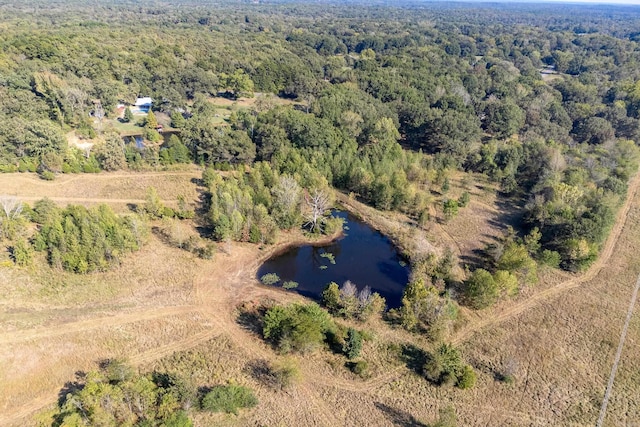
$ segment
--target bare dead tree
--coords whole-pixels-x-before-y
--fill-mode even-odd
[[[358,292],[358,296],[357,296],[361,307],[363,307],[363,308],[368,305],[372,297],[372,292],[370,287],[366,285],[363,289]]]
[[[6,219],[14,219],[18,217],[21,213],[23,209],[23,204],[16,197],[12,196],[0,196],[0,207],[1,205]]]
[[[348,280],[343,283],[343,284],[340,289],[340,294],[342,300],[346,300],[357,297],[357,286],[353,283]]]
[[[275,197],[277,203],[284,212],[289,212],[298,208],[300,197],[301,189],[296,180],[292,177],[288,175],[282,175],[279,179],[277,185],[273,188],[272,192]]]
[[[329,209],[331,204],[329,194],[325,191],[317,188],[305,194],[305,204],[306,208],[304,213],[305,219],[308,221],[304,224],[310,226],[310,230],[313,232],[322,224],[325,212]]]
[[[103,118],[104,120],[105,114],[104,110],[100,101],[99,100],[95,102],[94,111],[94,117],[98,118],[99,131],[102,132]]]
[[[66,87],[63,92],[65,99],[70,106],[73,114],[84,111],[86,105],[89,98],[88,94],[80,88],[74,87]]]

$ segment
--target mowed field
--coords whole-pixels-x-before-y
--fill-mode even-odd
[[[186,373],[199,385],[214,385],[234,381],[254,388],[261,404],[237,416],[193,413],[196,425],[349,426],[429,425],[436,419],[439,408],[454,406],[461,426],[595,426],[634,286],[640,271],[640,199],[637,180],[600,261],[589,271],[576,276],[558,272],[543,272],[540,283],[524,289],[518,297],[483,312],[463,311],[464,321],[451,337],[480,375],[475,389],[435,388],[412,370],[418,359],[399,350],[408,343],[429,350],[429,342],[377,321],[366,326],[375,338],[365,344],[363,356],[371,366],[371,377],[361,380],[344,367],[344,358],[325,351],[290,358],[301,368],[302,380],[290,390],[274,390],[253,374],[251,367],[261,360],[276,362],[284,359],[237,321],[239,304],[271,299],[284,302],[302,299],[295,294],[260,286],[253,276],[261,261],[283,246],[302,239],[299,233],[282,233],[278,245],[262,250],[251,244],[234,244],[219,248],[212,261],[201,260],[186,252],[165,245],[155,237],[139,252],[130,256],[115,271],[81,276],[51,270],[41,262],[28,269],[0,266],[0,425],[36,425],[63,392],[65,384],[76,380],[76,373],[96,368],[100,359],[122,357],[145,372],[155,369]],[[186,172],[68,175],[49,183],[27,174],[0,175],[0,193],[14,195],[28,202],[47,196],[62,204],[107,202],[124,213],[130,204],[143,203],[147,187],[154,186],[164,201],[175,201],[178,193],[195,202],[200,194],[194,180],[200,173],[195,170]],[[430,225],[425,232],[410,228],[394,214],[372,219],[441,247],[454,245],[463,260],[501,228],[489,220],[510,214],[491,194],[473,190],[472,204],[450,223]],[[635,426],[640,418],[640,320],[633,316],[604,424],[608,426]],[[513,376],[512,384],[500,380],[507,373]]]

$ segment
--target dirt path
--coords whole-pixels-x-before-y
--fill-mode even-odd
[[[493,313],[469,325],[458,332],[451,341],[455,344],[459,344],[465,341],[477,332],[485,328],[508,320],[541,303],[592,280],[607,266],[626,223],[630,210],[640,186],[640,173],[636,173],[630,184],[624,204],[617,215],[615,223],[609,235],[597,260],[583,275],[572,278],[557,285],[539,292],[524,301],[512,305],[501,312]]]
[[[117,204],[143,204],[147,201],[143,199],[124,199],[102,198],[67,197],[46,197],[52,201],[62,203],[94,203]],[[42,199],[42,197],[30,196],[19,196],[18,198],[22,201],[37,201]],[[174,204],[178,202],[177,200],[166,200],[161,200],[162,203]]]
[[[184,314],[196,311],[198,307],[190,306],[170,306],[168,307],[156,307],[142,311],[123,314],[119,314],[88,319],[75,322],[64,323],[56,326],[16,331],[0,334],[0,345],[54,337],[72,333],[86,332],[95,329],[107,327],[111,327],[135,322],[152,320],[174,315]]]
[[[195,301],[193,305],[154,308],[136,312],[96,318],[51,327],[0,334],[0,344],[12,343],[58,336],[67,333],[83,333],[98,328],[189,313],[197,311],[215,325],[207,329],[180,340],[134,355],[130,359],[133,364],[138,365],[149,363],[178,351],[188,350],[219,335],[224,335],[247,354],[273,359],[275,354],[235,321],[235,310],[239,302],[266,297],[281,299],[292,299],[298,297],[293,294],[285,294],[266,288],[256,286],[253,276],[258,265],[273,252],[295,241],[290,239],[260,254],[254,246],[233,245],[231,255],[218,254],[217,262],[209,264],[200,273],[194,284]],[[640,173],[630,183],[628,194],[599,258],[585,274],[538,293],[527,300],[473,323],[458,333],[453,341],[459,344],[481,329],[501,322],[517,315],[532,307],[565,291],[576,287],[596,277],[606,265],[611,256],[625,224],[632,203],[640,185]],[[364,382],[350,381],[324,377],[317,373],[312,366],[302,366],[307,381],[299,386],[297,392],[308,404],[305,409],[310,411],[319,424],[329,426],[340,425],[341,421],[319,395],[314,384],[355,392],[372,393],[406,373],[406,367],[402,366]],[[59,392],[57,388],[35,397],[23,406],[12,408],[12,412],[0,415],[0,425],[9,425],[17,423],[37,411],[54,402]],[[544,420],[529,414],[478,406],[476,410],[485,411],[504,417],[539,422]],[[114,199],[59,198],[65,201],[140,203],[134,200]]]

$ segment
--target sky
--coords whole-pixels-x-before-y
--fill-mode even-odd
[[[560,3],[580,3],[601,4],[615,4],[636,5],[640,5],[640,0],[541,0],[545,2]]]
[[[576,4],[574,3],[597,4],[612,4],[629,5],[633,5],[640,6],[640,0],[457,0],[460,1],[483,2],[513,3],[569,3]]]

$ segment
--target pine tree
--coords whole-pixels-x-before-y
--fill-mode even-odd
[[[133,113],[129,107],[128,106],[125,110],[124,115],[124,122],[129,123],[133,121],[134,119]]]
[[[146,121],[146,128],[154,130],[158,127],[158,123],[156,118],[152,110],[149,110]]]

